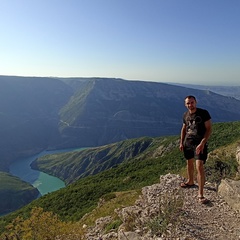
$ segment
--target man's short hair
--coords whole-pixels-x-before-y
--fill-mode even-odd
[[[196,97],[192,95],[189,95],[185,97],[185,101],[187,99],[193,98],[196,102]]]

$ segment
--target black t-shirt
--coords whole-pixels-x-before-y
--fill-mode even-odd
[[[184,113],[183,118],[183,122],[186,126],[186,130],[185,141],[189,141],[187,140],[194,141],[195,143],[199,143],[202,139],[203,138],[206,131],[205,124],[205,122],[211,119],[211,117],[208,111],[204,109],[198,108],[197,108],[196,112],[192,114],[188,111]]]

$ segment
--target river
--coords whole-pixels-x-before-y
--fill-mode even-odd
[[[58,178],[37,170],[33,170],[30,165],[37,158],[48,154],[64,152],[76,150],[77,149],[62,149],[64,150],[45,151],[41,152],[38,154],[28,157],[27,158],[19,159],[12,164],[10,166],[10,173],[15,176],[19,177],[22,180],[29,183],[38,189],[38,190],[42,196],[46,194],[57,190],[61,188],[65,187],[65,183],[61,180]]]

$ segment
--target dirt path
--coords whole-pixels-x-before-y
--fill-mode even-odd
[[[236,240],[240,239],[240,213],[234,210],[218,195],[215,186],[207,182],[204,189],[205,195],[210,201],[209,203],[205,204],[200,204],[197,197],[198,191],[198,187],[191,188],[187,189],[183,189],[184,197],[184,212],[185,210],[184,222],[179,229],[179,236],[186,236],[185,240],[186,239],[211,240]]]

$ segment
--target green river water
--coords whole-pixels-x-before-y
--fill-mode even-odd
[[[38,189],[40,193],[42,196],[46,194],[57,190],[61,188],[65,187],[65,183],[61,180],[58,178],[36,170],[31,169],[30,165],[35,159],[39,157],[47,154],[63,152],[70,151],[72,151],[68,149],[69,150],[63,149],[65,150],[45,151],[27,158],[21,159],[19,159],[13,163],[10,167],[10,173],[13,175],[18,177],[24,181],[29,183]]]

